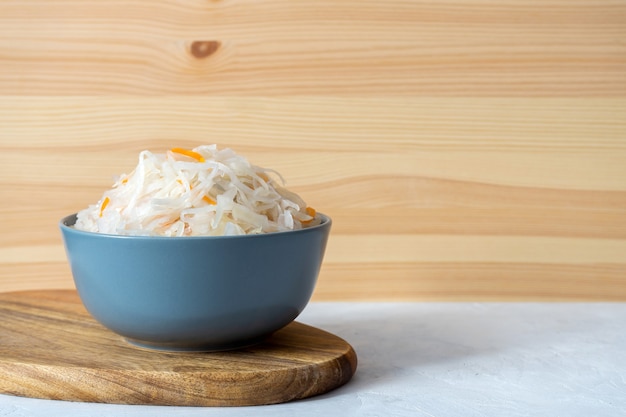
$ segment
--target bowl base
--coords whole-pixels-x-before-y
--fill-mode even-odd
[[[137,348],[154,351],[171,352],[194,352],[198,353],[205,352],[218,352],[235,350],[247,348],[261,343],[271,335],[265,335],[261,337],[233,343],[213,344],[186,345],[174,344],[169,344],[165,343],[161,344],[143,341],[130,338],[124,338],[125,341],[132,346]]]

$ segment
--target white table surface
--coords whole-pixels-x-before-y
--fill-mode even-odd
[[[359,359],[357,373],[348,384],[322,396],[278,405],[230,408],[202,408],[93,404],[31,399],[0,395],[0,417],[42,416],[186,416],[322,416],[519,416],[626,416],[626,303],[311,303],[298,319],[344,338],[355,348]]]

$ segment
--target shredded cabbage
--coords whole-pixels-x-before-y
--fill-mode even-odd
[[[140,153],[137,166],[130,174],[119,176],[110,190],[106,191],[99,201],[78,213],[75,228],[86,231],[122,235],[173,236],[230,235],[257,234],[299,229],[319,223],[319,217],[298,195],[283,188],[272,176],[284,184],[282,177],[277,172],[250,164],[248,160],[229,149],[218,150],[217,145],[206,145],[190,150],[174,148],[163,154],[156,154],[146,150]]]

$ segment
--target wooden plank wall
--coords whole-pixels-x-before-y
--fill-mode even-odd
[[[2,0],[0,10],[0,291],[35,288],[69,288],[73,286],[57,228],[58,219],[98,200],[114,175],[132,170],[139,150],[214,143],[232,148],[259,165],[275,168],[287,178],[287,185],[335,221],[315,300],[626,300],[626,0],[442,0],[375,1],[227,0],[64,0]]]

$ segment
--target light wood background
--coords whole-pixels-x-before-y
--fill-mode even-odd
[[[334,227],[314,300],[626,300],[626,0],[411,0],[407,1],[201,0],[2,0],[0,10],[0,291],[36,288],[73,288],[57,225],[58,219],[96,201],[115,175],[132,170],[139,150],[214,143],[232,148],[259,165],[276,168],[311,205],[334,218]]]

